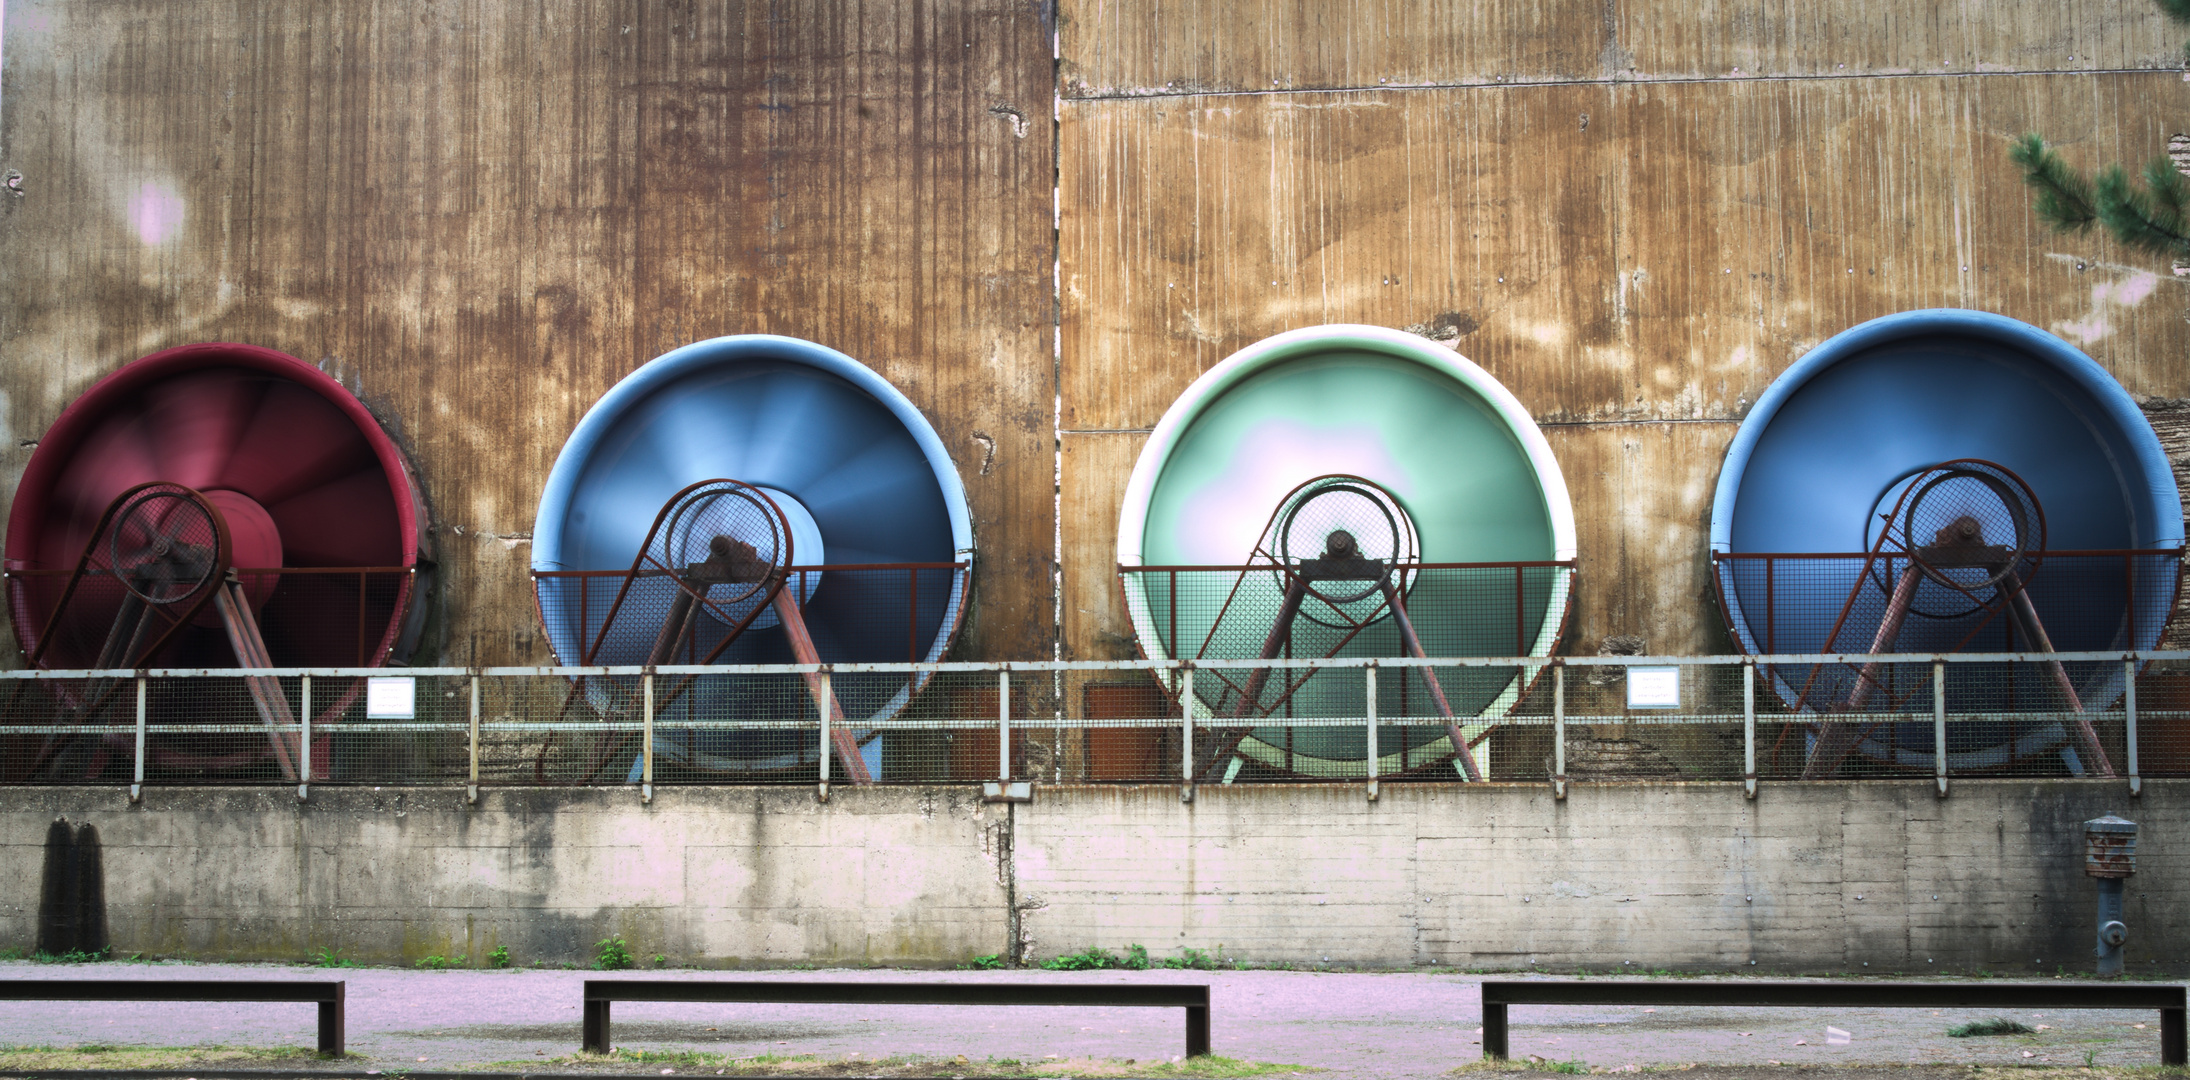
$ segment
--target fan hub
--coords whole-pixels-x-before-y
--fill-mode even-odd
[[[255,499],[236,491],[225,489],[216,489],[203,492],[208,501],[220,512],[230,534],[232,565],[242,570],[279,569],[284,566],[284,550],[279,530],[269,513]]]

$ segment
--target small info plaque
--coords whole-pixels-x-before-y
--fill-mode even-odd
[[[1634,667],[1628,669],[1626,682],[1627,690],[1627,706],[1632,709],[1643,708],[1680,708],[1680,669],[1676,667]]]
[[[366,716],[370,719],[415,719],[415,679],[411,677],[373,677],[367,679]]]

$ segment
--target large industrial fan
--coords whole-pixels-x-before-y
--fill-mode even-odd
[[[1120,582],[1141,648],[1154,658],[1292,660],[1341,657],[1543,657],[1555,649],[1568,609],[1574,552],[1572,512],[1563,478],[1539,430],[1511,394],[1474,364],[1422,338],[1378,327],[1342,325],[1290,331],[1244,349],[1205,373],[1172,405],[1151,435],[1127,486],[1118,539]],[[1288,722],[1366,715],[1366,682],[1358,669],[1204,668],[1186,705],[1206,735],[1194,751],[1197,771],[1210,779],[1234,778],[1245,766],[1306,778],[1360,775],[1368,743],[1363,728]],[[1541,664],[1504,667],[1418,666],[1388,669],[1377,683],[1378,749],[1380,775],[1439,767],[1482,779],[1488,730],[1522,699]]]
[[[785,337],[747,334],[683,346],[639,368],[598,401],[570,437],[549,476],[534,533],[534,575],[542,620],[557,658],[570,665],[696,665],[938,661],[947,651],[963,617],[972,548],[970,520],[957,471],[930,424],[901,393],[859,362],[818,344]],[[926,680],[901,673],[839,672],[827,679],[807,675],[793,696],[766,678],[682,677],[655,687],[656,762],[694,775],[759,779],[793,775],[816,762],[819,748],[808,734],[760,723],[830,716],[837,774],[855,782],[883,779],[883,738],[871,725],[899,713]],[[603,717],[634,717],[643,704],[637,679],[603,677],[575,682],[570,696]],[[640,770],[630,738],[599,737],[579,747],[578,781]],[[553,742],[536,758],[543,777]]]
[[[2120,651],[2154,648],[2175,604],[2184,527],[2172,471],[2143,413],[2104,369],[2060,339],[2014,320],[1982,312],[1937,309],[1877,319],[1828,340],[1784,373],[1760,398],[1734,440],[1714,500],[1711,539],[1717,585],[1735,641],[1751,654]],[[1950,709],[2010,718],[1957,726],[1947,765],[1961,772],[2055,760],[2070,773],[2110,775],[2114,766],[2089,716],[2120,700],[2124,676],[2120,663],[2035,661],[1948,667],[1945,688]],[[1934,768],[1931,725],[1889,718],[1931,710],[1934,684],[1928,664],[1873,663],[1772,666],[1771,686],[1790,711],[1809,717],[1810,733],[1776,752],[1800,758],[1802,776],[1830,776],[1855,755],[1878,767]]]
[[[199,344],[150,355],[103,379],[62,412],[39,443],[15,496],[6,539],[8,598],[17,639],[31,664],[47,668],[374,666],[407,657],[418,637],[424,609],[414,601],[432,561],[422,555],[427,519],[402,454],[356,397],[315,367],[278,352],[240,344]],[[146,764],[181,772],[230,774],[273,766],[285,780],[306,779],[292,708],[275,679],[252,676],[241,684],[269,736],[255,746],[190,735],[154,739]],[[14,740],[6,760],[12,778],[87,779],[134,753],[133,741],[49,736]],[[85,723],[128,714],[110,681],[47,681],[68,716]],[[164,722],[218,715],[220,687],[189,691],[162,684],[148,705]],[[323,724],[339,718],[361,689],[350,679],[325,689],[314,708]],[[329,758],[314,752],[311,774],[324,777]]]

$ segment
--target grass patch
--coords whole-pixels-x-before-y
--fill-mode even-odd
[[[1323,1071],[1314,1067],[1209,1056],[1174,1061],[1166,1059],[984,1059],[849,1055],[831,1058],[813,1054],[740,1056],[698,1051],[618,1048],[608,1055],[580,1053],[563,1056],[468,1064],[464,1067],[486,1070],[536,1070],[543,1066],[579,1067],[587,1071],[659,1075],[664,1068],[680,1073],[734,1076],[778,1076],[963,1077],[967,1078],[1038,1077],[1066,1080],[1147,1077],[1178,1078],[1182,1080],[1228,1080]]]
[[[249,1047],[210,1045],[185,1047],[121,1046],[102,1044],[85,1044],[71,1047],[35,1046],[0,1046],[0,1073],[66,1070],[169,1069],[212,1064],[239,1065],[265,1063],[270,1064],[321,1060],[314,1049],[299,1046]]]
[[[340,955],[341,949],[334,947],[322,946],[313,952],[307,962],[312,966],[323,968],[359,968],[364,965]]]
[[[1962,1023],[1949,1028],[1946,1033],[1951,1037],[1963,1038],[1972,1037],[2036,1034],[2034,1029],[2016,1020],[2008,1018],[1992,1018]]]
[[[1100,947],[1091,947],[1078,952],[1061,955],[1039,964],[1045,970],[1064,971],[1103,970],[1107,969],[1144,970],[1155,968],[1178,970],[1202,970],[1239,969],[1241,964],[1223,957],[1221,944],[1214,953],[1192,947],[1180,947],[1180,956],[1165,958],[1152,958],[1143,945],[1128,945],[1125,955],[1116,955]],[[991,958],[977,958],[976,965],[981,961]]]

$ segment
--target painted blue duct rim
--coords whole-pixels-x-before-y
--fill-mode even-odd
[[[2169,461],[2138,405],[2110,374],[2088,356],[2053,334],[1999,314],[1963,309],[1928,309],[1888,315],[1853,327],[1820,344],[1776,379],[1747,414],[1727,453],[1714,496],[1709,544],[1713,554],[1731,554],[1736,505],[1752,454],[1783,406],[1812,380],[1837,365],[1873,349],[1923,337],[1949,337],[1995,345],[2046,365],[2089,395],[2091,403],[2122,437],[2137,472],[2144,534],[2134,539],[2134,547],[2180,548],[2184,535],[2180,498]],[[1826,547],[1831,550],[1852,550],[1859,546],[1853,541]]]
[[[1562,561],[1574,559],[1577,548],[1572,502],[1560,468],[1542,432],[1521,402],[1488,372],[1452,350],[1401,330],[1363,324],[1328,324],[1283,332],[1245,347],[1204,372],[1167,408],[1138,456],[1124,493],[1116,543],[1117,560],[1121,566],[1144,566],[1151,503],[1163,471],[1186,432],[1218,398],[1256,376],[1285,363],[1326,353],[1379,355],[1410,362],[1460,384],[1486,404],[1521,450],[1535,481],[1549,527],[1550,551],[1541,557]]]
[[[565,567],[561,523],[566,520],[579,478],[601,442],[623,416],[651,395],[707,368],[748,360],[786,361],[805,365],[848,382],[885,407],[916,442],[929,465],[946,507],[955,557],[964,561],[973,551],[971,524],[962,479],[941,440],[920,410],[897,389],[859,361],[826,346],[796,338],[774,335],[730,335],[685,345],[646,363],[612,388],[582,418],[558,456],[543,490],[534,528],[532,569],[543,571],[570,569],[621,569],[617,567]]]

